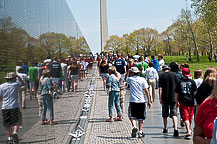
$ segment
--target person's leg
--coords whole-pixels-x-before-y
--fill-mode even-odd
[[[42,109],[41,120],[44,121],[46,120],[46,116],[47,106],[47,101],[46,103],[47,99],[46,101],[46,96],[42,96]]]
[[[132,118],[130,119],[131,121],[131,123],[133,127],[137,127],[136,124],[136,119]]]
[[[108,103],[109,109],[109,115],[110,119],[112,119],[113,113],[113,106],[115,97],[113,92],[110,92],[109,95],[109,105]]]
[[[150,100],[152,103],[153,97],[152,93],[153,89],[153,86],[152,88],[151,82],[148,82],[149,88],[148,87],[150,96]]]
[[[122,111],[120,105],[120,92],[114,92],[114,97],[115,97],[114,101],[116,110],[117,111],[117,115],[119,118],[119,120],[122,120]]]
[[[50,117],[50,121],[53,121],[54,119],[54,113],[53,104],[53,100],[51,96],[46,96],[47,98],[47,106],[49,113]]]
[[[173,116],[172,118],[174,127],[174,130],[177,130],[177,122],[178,124],[177,120],[177,116]]]
[[[24,88],[22,91],[22,103],[21,104],[22,108],[25,108],[26,106],[26,86],[25,85],[23,86]]]
[[[168,128],[167,129],[168,118],[163,118],[164,129],[167,130]]]
[[[152,93],[153,103],[155,100],[155,93],[156,83],[156,79],[153,79],[153,82],[151,83],[152,89]]]
[[[143,126],[143,120],[138,120],[139,124],[139,131],[142,132]]]
[[[78,79],[76,77],[75,84],[75,91],[77,91],[78,87]]]
[[[121,89],[123,90],[120,90],[120,105],[122,112],[123,114],[124,112],[124,102],[126,90],[125,89]]]

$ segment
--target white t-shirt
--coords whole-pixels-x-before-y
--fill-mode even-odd
[[[145,79],[145,78],[137,76],[133,76],[128,78],[127,77],[126,81],[129,85],[130,83],[130,102],[142,103],[146,101],[145,98],[144,89],[147,88],[148,88],[148,84],[146,80]]]

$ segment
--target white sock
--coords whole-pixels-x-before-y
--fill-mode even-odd
[[[142,129],[141,131],[138,132],[141,133],[142,133]]]
[[[12,140],[12,138],[10,137],[8,137],[8,140]]]
[[[13,132],[13,134],[17,134],[17,132]]]
[[[133,128],[138,128],[135,126],[133,126]]]

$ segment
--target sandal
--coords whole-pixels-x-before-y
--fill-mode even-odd
[[[45,125],[49,124],[49,121],[44,120],[46,121],[41,121],[41,125]]]
[[[52,121],[50,121],[50,125],[56,125],[57,123],[58,122]]]
[[[111,119],[107,119],[106,122],[112,122],[114,121],[110,118]]]
[[[123,117],[122,116],[120,117],[116,117],[115,116],[114,121],[123,121]]]

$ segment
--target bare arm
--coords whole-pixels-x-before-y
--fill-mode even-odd
[[[17,75],[17,77],[22,86],[24,85],[24,83],[22,79],[21,80],[20,76]]]
[[[162,98],[162,89],[163,88],[159,87],[159,100],[161,105],[163,105]]]
[[[194,133],[193,140],[194,144],[210,144],[211,143],[211,139],[205,139],[203,136],[203,127],[201,127],[197,124],[195,123]]]
[[[175,95],[176,107],[178,108],[180,104],[179,105],[178,98],[178,93],[175,93]]]
[[[147,88],[145,88],[144,91],[148,100],[148,107],[151,108],[150,97],[149,92]]]

